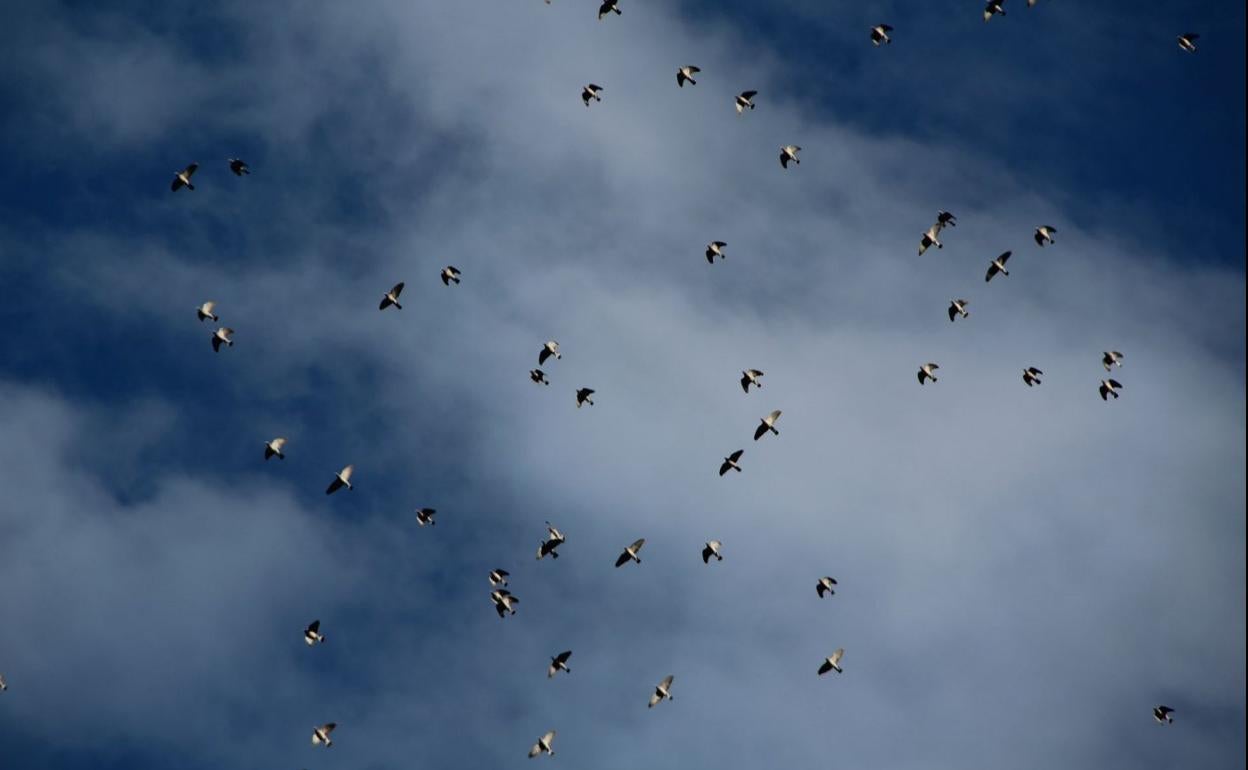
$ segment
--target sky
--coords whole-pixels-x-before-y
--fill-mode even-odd
[[[0,59],[0,317],[9,331],[0,347],[0,675],[0,768],[22,770],[503,768],[538,762],[603,770],[737,768],[1239,768],[1245,764],[1244,7],[1230,2],[1006,3],[1007,16],[982,22],[982,3],[620,1],[622,15],[597,21],[595,0],[97,3],[63,1],[6,6],[7,40]],[[237,343],[215,354],[194,308],[210,299]],[[501,620],[490,605],[488,572],[508,569],[518,613]],[[1104,350],[1123,351],[1121,399],[1098,398]],[[917,256],[918,239],[942,208],[958,215],[941,248]],[[533,559],[548,519],[568,535],[557,561]],[[546,339],[561,342],[544,387],[528,380]],[[169,191],[172,174],[194,160],[196,190]],[[336,471],[351,462],[355,490],[324,495]],[[528,747],[554,728],[556,756],[528,760]],[[655,683],[672,673],[674,700],[645,708]],[[612,567],[622,548],[643,536],[642,563]],[[779,434],[751,439],[759,418],[780,408]],[[383,291],[401,280],[404,309],[376,310]],[[1010,275],[983,282],[989,260],[1008,249]],[[313,726],[338,722],[331,749],[310,745]],[[568,648],[572,672],[546,679],[548,658]],[[739,448],[744,472],[718,477],[720,458]],[[727,259],[708,266],[702,253],[710,240],[727,241]],[[815,675],[822,660],[840,647],[844,674]],[[264,442],[287,436],[286,459],[263,461]],[[308,649],[301,630],[318,618],[328,641]],[[732,97],[757,89],[757,109],[737,117]],[[1038,224],[1056,226],[1056,243],[1040,249],[1031,238]],[[676,88],[677,66],[699,65],[698,85]],[[801,165],[780,168],[779,147],[801,145]],[[947,321],[950,299],[969,298],[970,318]],[[873,48],[867,30],[893,25],[892,45]],[[744,368],[764,370],[762,389],[740,390]],[[1200,32],[1197,54],[1179,51],[1176,34]],[[702,564],[700,550],[721,539],[724,561]],[[920,387],[915,373],[937,361],[939,382]],[[840,581],[834,598],[815,595],[822,575]],[[586,109],[578,95],[590,81],[604,98]],[[1159,703],[1176,708],[1173,726],[1152,721]],[[416,527],[420,507],[437,508],[436,527]],[[451,263],[464,282],[446,288],[437,274]],[[1021,382],[1028,365],[1045,371],[1040,387]],[[594,406],[575,407],[579,387],[594,388]],[[236,156],[253,170],[239,179],[226,166]]]

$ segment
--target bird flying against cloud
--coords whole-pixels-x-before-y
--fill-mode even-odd
[[[646,542],[644,537],[635,541],[624,550],[616,560],[615,565],[617,568],[630,561],[640,564],[639,552]]]
[[[212,301],[207,301],[197,308],[197,316],[199,321],[209,319],[215,322],[219,320],[218,316],[214,313],[214,310],[216,303]]]
[[[739,94],[735,99],[735,108],[738,115],[741,115],[747,109],[752,110],[756,107],[752,100],[758,93],[756,90],[747,90]]]
[[[693,75],[700,72],[700,68],[692,65],[688,65],[679,68],[677,74],[676,79],[679,87],[683,87],[685,81],[696,86],[696,81],[693,77]]]
[[[383,311],[392,305],[401,311],[402,307],[399,301],[399,297],[404,289],[405,283],[399,282],[383,295],[379,305],[379,310]]]
[[[1009,273],[1005,266],[1012,253],[1011,251],[1006,251],[991,262],[986,274],[986,282],[990,281],[998,272],[1008,277]]]

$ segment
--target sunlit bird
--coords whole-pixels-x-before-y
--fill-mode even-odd
[[[491,593],[491,599],[500,618],[505,617],[508,613],[512,615],[516,613],[515,606],[518,602],[518,598],[513,595],[506,589],[497,589]]]
[[[1055,243],[1053,236],[1056,232],[1056,228],[1047,225],[1043,225],[1036,228],[1033,236],[1036,243],[1041,247]]]
[[[548,555],[557,560],[559,555],[556,550],[565,540],[563,533],[547,521],[547,539],[543,540],[539,546],[536,559],[541,560]]]
[[[195,188],[191,181],[191,179],[199,167],[199,163],[191,163],[184,169],[176,173],[171,185],[171,191],[175,192],[184,187],[193,191]]]
[[[491,586],[496,588],[500,586],[505,586],[508,584],[509,572],[501,569],[495,569],[490,571],[489,576],[489,581]]]
[[[729,469],[733,469],[739,472],[743,471],[738,463],[744,451],[740,449],[735,451],[725,458],[719,469],[719,474],[721,477],[725,475]]]
[[[673,700],[670,690],[674,679],[674,675],[667,675],[655,688],[649,699],[648,707],[652,708],[664,700]]]
[[[1105,402],[1111,394],[1115,399],[1119,398],[1119,394],[1117,390],[1123,387],[1119,382],[1113,379],[1105,379],[1100,382],[1099,394]]]
[[[756,90],[747,90],[738,95],[735,99],[735,108],[738,115],[741,115],[747,109],[752,110],[756,107],[752,100],[758,93]]]
[[[1197,48],[1195,42],[1200,36],[1198,33],[1188,33],[1178,34],[1177,39],[1179,47],[1184,51],[1191,53],[1196,52]]]
[[[983,18],[985,22],[989,21],[994,15],[999,15],[1003,16],[1007,14],[1003,8],[1004,0],[988,0],[983,12]]]
[[[757,388],[761,388],[762,384],[760,378],[764,376],[764,372],[754,369],[748,369],[742,371],[742,376],[740,383],[745,393],[749,394],[749,386],[753,385]]]
[[[782,413],[780,410],[774,410],[764,417],[760,419],[760,424],[756,429],[754,436],[755,441],[759,440],[765,433],[770,432],[778,436],[779,433],[775,426]]]
[[[328,748],[332,745],[331,734],[337,727],[336,723],[330,722],[314,728],[311,740],[313,745],[323,745]]]
[[[998,272],[1008,277],[1009,273],[1005,266],[1013,251],[1006,251],[991,262],[987,270],[985,281],[989,283]]]
[[[701,553],[704,564],[709,564],[709,561],[712,556],[718,561],[723,561],[720,551],[722,544],[720,540],[711,540],[706,542]]]
[[[392,305],[401,311],[402,306],[398,300],[405,286],[405,282],[399,282],[383,295],[379,305],[379,310],[384,310]]]
[[[570,674],[570,669],[566,664],[572,654],[572,650],[566,650],[551,658],[550,664],[548,668],[548,678],[553,678],[556,673],[561,670]]]
[[[966,310],[967,305],[969,305],[969,301],[962,299],[953,299],[948,309],[948,317],[952,323],[958,315],[965,319],[969,316],[969,311]]]
[[[530,748],[528,755],[530,759],[538,756],[543,753],[553,757],[553,741],[556,735],[556,731],[551,730],[539,738],[537,742]]]
[[[800,165],[800,160],[797,153],[802,149],[798,146],[792,145],[786,145],[781,148],[779,159],[783,168],[787,169],[790,161]]]
[[[234,343],[231,337],[235,331],[231,328],[225,327],[221,327],[214,332],[211,341],[214,352],[219,352],[222,343],[228,347],[232,347]]]
[[[713,264],[714,258],[718,256],[722,259],[726,258],[726,255],[723,251],[727,244],[721,241],[713,241],[707,245],[705,255],[708,263]]]
[[[635,541],[630,545],[620,554],[615,563],[615,567],[619,567],[630,561],[640,564],[639,552],[646,542],[644,537]]]
[[[455,267],[448,265],[442,269],[440,276],[443,283],[448,286],[452,283],[459,284],[461,281],[461,271]]]
[[[601,94],[603,87],[591,83],[583,87],[581,97],[585,106],[588,107],[591,101],[596,101],[601,102],[602,99]]]
[[[826,576],[819,579],[817,583],[817,593],[820,599],[826,595],[835,595],[835,587],[838,584],[836,579],[830,576]]]
[[[347,465],[335,475],[335,477],[326,490],[326,495],[332,494],[345,486],[349,491],[353,491],[353,487],[350,480],[354,471],[354,465]]]
[[[557,361],[561,359],[561,354],[559,351],[559,342],[552,340],[545,342],[542,349],[539,353],[539,366],[543,365],[549,357],[553,355]]]
[[[873,44],[878,47],[882,43],[887,44],[891,44],[891,39],[889,33],[894,30],[890,25],[884,24],[875,25],[871,30],[870,37]]]
[[[313,621],[305,628],[303,636],[305,642],[309,647],[317,644],[324,643],[325,637],[320,630],[320,621],[318,619]]]
[[[1103,353],[1102,364],[1106,371],[1110,371],[1115,367],[1122,367],[1123,353],[1116,351],[1107,351]]]
[[[436,526],[436,519],[435,521],[436,510],[431,508],[421,508],[416,511],[417,522],[418,526],[423,527],[427,525],[432,526]]]
[[[825,659],[818,670],[818,674],[821,676],[831,671],[835,671],[839,674],[844,672],[840,666],[840,662],[844,654],[844,648],[838,648],[833,654]]]
[[[214,312],[216,303],[212,301],[207,301],[197,308],[197,317],[200,322],[206,319],[216,322],[220,319]]]
[[[264,457],[266,461],[276,455],[280,460],[284,460],[284,454],[283,449],[287,442],[286,437],[278,437],[266,442],[265,448]]]
[[[696,86],[696,81],[693,76],[701,71],[699,67],[692,65],[687,65],[679,68],[676,77],[678,86],[683,88],[685,81]]]
[[[926,380],[930,379],[934,384],[939,379],[935,376],[934,371],[939,368],[938,364],[929,362],[921,366],[917,374],[918,380],[920,385],[924,385]]]

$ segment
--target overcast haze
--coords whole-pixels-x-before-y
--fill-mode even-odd
[[[621,0],[622,15],[597,22],[595,0],[365,3],[12,3],[0,69],[0,317],[8,330],[0,347],[0,674],[0,767],[21,770],[524,768],[529,745],[556,728],[554,765],[603,770],[745,768],[1155,769],[1236,768],[1245,765],[1244,8],[1230,3],[1007,3],[1008,16],[982,23],[982,2],[766,4]],[[509,569],[518,612],[500,621],[489,602],[488,570]],[[237,343],[214,354],[194,308],[210,299]],[[1123,351],[1121,399],[1098,398],[1102,351]],[[940,208],[958,215],[940,250],[914,253]],[[548,519],[568,535],[557,561],[533,559]],[[546,339],[562,344],[545,388],[527,378]],[[336,470],[355,463],[354,492],[323,493]],[[195,191],[168,192],[173,173],[195,160]],[[652,687],[671,673],[675,700],[646,709]],[[867,30],[880,21],[895,26],[892,46],[872,48]],[[337,721],[331,750],[308,744],[313,726]],[[612,568],[622,548],[643,536],[642,563]],[[759,419],[776,408],[780,435],[750,440]],[[401,280],[403,310],[376,311],[382,293]],[[548,658],[568,648],[572,673],[546,679]],[[846,649],[843,675],[814,673],[838,646]],[[1008,249],[1010,275],[983,281],[990,259]],[[742,474],[716,475],[722,456],[742,447]],[[262,461],[265,440],[286,435],[286,460]],[[708,539],[722,540],[724,561],[704,565],[698,553]],[[300,631],[316,617],[328,641],[309,650]],[[758,108],[738,118],[732,97],[756,88]],[[727,259],[708,266],[702,253],[710,240],[727,241]],[[740,391],[744,368],[765,370],[762,390]],[[802,164],[780,169],[779,147],[800,144]],[[1201,31],[1196,55],[1178,51],[1175,34]],[[970,318],[947,321],[952,298],[969,298]],[[673,82],[683,64],[701,66],[696,87]],[[821,575],[840,580],[835,598],[815,596]],[[1031,231],[1055,225],[1056,244],[1040,249]],[[939,382],[920,387],[915,372],[937,361]],[[584,108],[579,90],[600,83],[603,101]],[[1160,702],[1177,709],[1168,728],[1150,718]],[[437,508],[437,527],[416,527],[419,507]],[[458,287],[437,280],[447,263],[464,271]],[[254,173],[234,178],[229,157],[245,158]],[[1038,388],[1022,384],[1026,366],[1046,372]],[[575,407],[579,387],[594,388],[594,406]]]

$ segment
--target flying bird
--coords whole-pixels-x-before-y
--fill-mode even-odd
[[[740,449],[725,457],[719,469],[719,474],[721,477],[725,475],[729,469],[734,469],[739,472],[742,470],[738,463],[744,451]]]
[[[320,631],[320,621],[318,619],[311,622],[305,629],[303,634],[305,643],[310,646],[325,642],[325,637]]]
[[[1056,233],[1056,228],[1047,225],[1043,225],[1036,228],[1033,236],[1035,241],[1039,246],[1043,247],[1048,244],[1052,244],[1055,242],[1052,236]]]
[[[1030,387],[1036,385],[1042,384],[1039,377],[1043,375],[1043,372],[1034,366],[1023,369],[1023,381]]]
[[[1153,718],[1160,724],[1171,724],[1173,720],[1170,714],[1174,713],[1174,709],[1164,705],[1158,705],[1153,708]]]
[[[393,286],[391,290],[385,293],[379,304],[379,310],[383,310],[392,305],[401,311],[402,307],[399,301],[399,297],[401,294],[405,285],[405,282],[399,282]]]
[[[939,239],[939,234],[944,227],[939,221],[934,224],[922,235],[918,251],[919,256],[924,254],[928,248],[934,245],[939,249],[943,249],[943,245]]]
[[[264,456],[265,461],[276,455],[280,460],[284,460],[283,449],[288,440],[283,437],[278,437],[266,442]]]
[[[917,374],[920,385],[925,384],[925,379],[930,379],[933,383],[937,382],[937,378],[933,372],[940,367],[935,363],[926,363],[921,366]]]
[[[741,115],[747,109],[753,110],[756,106],[751,99],[759,93],[755,90],[747,90],[738,95],[735,99],[735,108],[738,115]]]
[[[594,401],[589,397],[596,392],[592,389],[586,388],[579,388],[576,393],[576,404],[578,409],[585,404],[593,405]]]
[[[600,102],[602,99],[601,95],[602,87],[592,83],[584,86],[581,96],[583,102],[586,107],[589,107],[591,101],[596,101]]]
[[[237,176],[242,176],[251,173],[246,162],[240,159],[229,159],[229,169]]]
[[[723,251],[727,244],[721,241],[714,241],[709,243],[706,249],[705,254],[708,263],[713,264],[716,256],[722,259],[727,258]]]
[[[1006,15],[1006,11],[1002,7],[1005,0],[988,0],[983,13],[983,18],[985,22],[989,21],[993,15]]]
[[[692,65],[687,65],[679,68],[676,77],[678,86],[683,88],[685,81],[696,86],[696,81],[693,77],[693,75],[700,72],[700,68]]]
[[[832,655],[825,659],[818,670],[818,674],[821,676],[831,671],[835,671],[839,674],[844,672],[840,666],[840,662],[844,654],[844,648],[838,648]]]
[[[509,572],[501,569],[495,569],[490,571],[489,576],[489,581],[492,587],[506,586],[508,583]]]
[[[893,27],[886,24],[879,24],[872,28],[870,35],[873,45],[878,46],[882,43],[891,44],[891,39],[888,33],[893,31]]]
[[[449,265],[442,269],[440,276],[443,283],[448,286],[453,282],[458,285],[460,282],[461,271],[455,267]]]
[[[793,162],[800,165],[800,160],[797,154],[802,149],[798,146],[792,145],[786,145],[781,148],[780,157],[780,162],[783,168],[787,169],[789,161]]]
[[[532,369],[529,374],[530,377],[533,382],[539,384],[550,385],[550,383],[541,369]]]
[[[962,299],[953,299],[948,309],[949,319],[952,323],[959,314],[964,319],[970,316],[966,308],[970,301]]]
[[[761,388],[762,384],[759,378],[764,377],[764,372],[754,369],[747,369],[742,372],[742,376],[740,383],[745,393],[749,394],[749,386],[753,385],[757,388]]]
[[[436,522],[434,518],[436,514],[436,510],[431,508],[420,508],[416,512],[418,526],[423,527],[427,525],[432,526],[436,526]]]
[[[618,0],[603,0],[598,11],[598,19],[601,20],[609,13],[613,12],[618,15],[622,15],[622,13],[618,7]]]
[[[616,560],[615,565],[617,568],[630,561],[640,564],[639,552],[645,543],[645,539],[642,538],[635,541],[624,550]]]
[[[1008,276],[1009,274],[1005,266],[1013,251],[1006,251],[991,262],[986,274],[985,282],[988,282],[999,272],[1004,275]]]
[[[565,536],[556,528],[547,521],[546,523],[547,527],[548,535],[547,539],[541,542],[536,556],[539,561],[549,554],[552,558],[558,559],[558,554],[555,549],[565,541]]]
[[[1099,391],[1101,397],[1104,401],[1108,401],[1108,396],[1111,395],[1116,399],[1120,397],[1117,390],[1123,387],[1118,381],[1111,379],[1107,379],[1100,382]]]
[[[8,688],[7,682],[5,680],[2,674],[0,674],[0,692],[6,691]]]
[[[326,495],[332,494],[341,488],[345,486],[349,491],[353,491],[353,487],[350,481],[354,470],[354,465],[348,465],[336,474],[335,479],[331,482],[326,491]]]
[[[311,740],[313,745],[323,745],[326,747],[332,746],[331,734],[336,728],[336,723],[330,722],[314,728]]]
[[[559,342],[552,340],[546,342],[539,354],[539,366],[545,363],[548,358],[553,355],[558,360],[562,359],[559,350]]]
[[[175,192],[184,186],[188,189],[193,191],[195,188],[191,181],[191,178],[199,167],[199,163],[192,163],[184,169],[176,173],[171,185],[171,191]]]
[[[781,410],[774,410],[765,417],[760,419],[760,424],[756,429],[754,436],[755,441],[761,438],[765,433],[770,432],[778,436],[778,430],[774,427],[781,415]]]
[[[947,211],[942,210],[938,212],[937,222],[943,226],[949,226],[951,227],[956,226],[956,216]]]
[[[548,678],[553,678],[556,673],[561,670],[570,673],[570,669],[566,664],[572,653],[572,650],[566,650],[551,658],[551,662],[548,668]]]
[[[720,553],[721,541],[716,540],[712,540],[705,543],[704,547],[701,553],[704,564],[709,564],[709,559],[713,556],[719,561],[724,560]]]
[[[1178,46],[1184,51],[1191,53],[1196,52],[1197,48],[1195,42],[1201,35],[1194,33],[1184,33],[1177,36]]]
[[[233,328],[221,327],[214,332],[211,341],[214,352],[219,352],[221,345],[224,344],[228,347],[232,347],[234,343],[230,337],[234,332]]]
[[[835,595],[835,586],[838,584],[836,579],[829,576],[826,576],[819,579],[817,583],[817,593],[820,599],[827,595]]]
[[[491,593],[491,599],[500,618],[504,617],[509,613],[513,616],[516,611],[514,605],[518,603],[518,599],[505,589],[497,589]]]
[[[656,687],[649,699],[648,707],[652,708],[665,699],[669,700],[673,700],[670,691],[674,676],[670,675],[662,680]]]
[[[218,316],[213,312],[216,304],[214,301],[207,301],[197,308],[197,316],[199,321],[201,322],[207,318],[216,322],[219,320]]]
[[[1106,371],[1110,371],[1114,366],[1121,367],[1122,365],[1123,353],[1116,351],[1107,351],[1103,353],[1102,363]]]
[[[528,754],[530,758],[536,757],[543,753],[553,756],[554,752],[552,747],[553,741],[556,735],[556,731],[552,730],[542,736],[538,740],[531,748]]]

